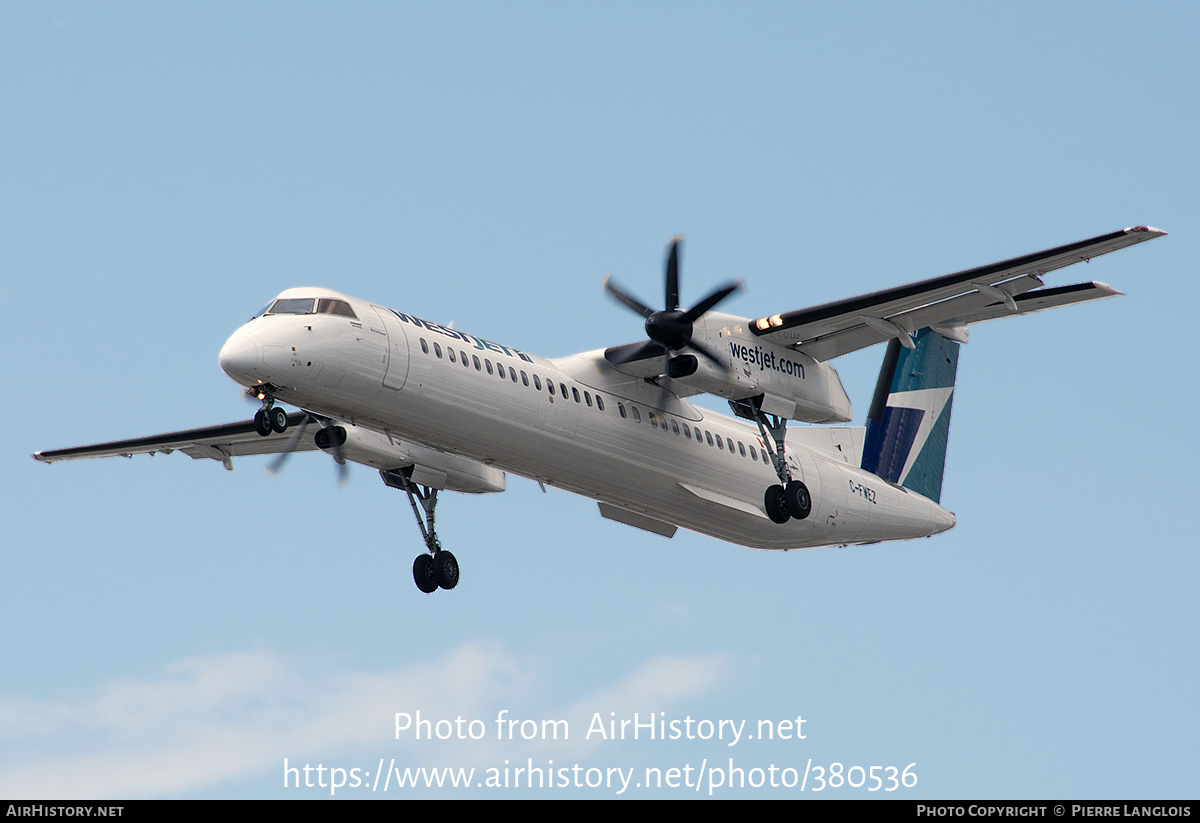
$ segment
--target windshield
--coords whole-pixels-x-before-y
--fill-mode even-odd
[[[269,314],[312,314],[315,302],[314,298],[304,298],[300,299],[281,299],[274,302],[266,313]]]

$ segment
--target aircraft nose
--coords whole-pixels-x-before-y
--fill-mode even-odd
[[[244,332],[239,331],[232,335],[223,347],[219,355],[219,362],[222,369],[225,373],[237,382],[248,385],[255,382],[253,375],[259,364],[259,348],[254,338]]]

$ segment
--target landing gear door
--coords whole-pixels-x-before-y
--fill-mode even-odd
[[[409,368],[409,350],[407,338],[403,325],[388,308],[377,306],[373,306],[386,332],[388,340],[387,359],[383,381],[383,386],[392,389],[402,389],[407,379]]]

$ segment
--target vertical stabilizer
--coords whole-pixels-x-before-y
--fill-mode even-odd
[[[940,503],[959,345],[926,327],[915,334],[913,349],[902,348],[898,339],[892,339],[888,346],[868,416],[861,468]]]

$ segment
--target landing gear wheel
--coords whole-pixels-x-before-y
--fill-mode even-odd
[[[267,412],[271,428],[275,433],[282,433],[286,431],[288,427],[288,416],[286,411],[282,407],[271,407]]]
[[[259,409],[254,416],[254,425],[257,432],[260,436],[269,436],[272,432],[272,423],[267,409]]]
[[[767,515],[774,523],[781,524],[785,523],[791,518],[785,500],[785,488],[781,485],[777,484],[769,487],[766,491],[764,499],[764,504]]]
[[[787,484],[783,491],[784,507],[788,514],[798,520],[806,519],[811,512],[812,504],[810,492],[804,483],[794,479]]]
[[[433,558],[434,576],[439,586],[447,590],[453,589],[459,581],[459,567],[456,559],[451,552],[443,550],[438,552]]]
[[[427,554],[421,554],[416,557],[413,566],[413,574],[415,583],[419,590],[425,593],[431,593],[437,590],[439,584],[435,576],[434,558]]]

